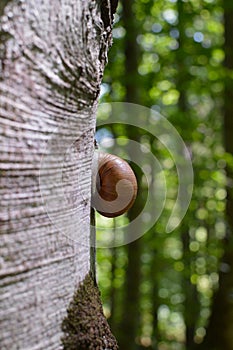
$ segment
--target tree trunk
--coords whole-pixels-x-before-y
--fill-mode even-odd
[[[137,239],[126,246],[126,250],[128,258],[128,263],[126,267],[122,316],[119,335],[119,341],[120,349],[125,350],[135,349],[135,340],[138,332],[139,324],[139,307],[140,296],[139,289],[141,277],[140,265],[141,247],[141,240]],[[127,0],[123,2],[123,10],[122,14],[123,24],[126,31],[126,35],[124,43],[125,61],[125,87],[126,91],[125,96],[125,101],[127,102],[140,104],[140,98],[137,84],[139,76],[138,71],[138,61],[139,63],[138,46],[136,40],[138,34],[137,32],[135,16],[133,10],[133,0]],[[141,203],[138,200],[128,214],[130,220],[132,220],[138,212]],[[128,139],[137,141],[138,135],[135,135],[135,132],[128,128],[127,133]],[[131,234],[137,236],[137,232],[141,232],[140,222],[135,229],[135,226]],[[140,174],[138,174],[136,169],[134,169],[137,177],[138,184],[140,184]],[[140,155],[138,154],[135,158],[139,160]],[[134,149],[134,158],[135,156],[137,151]]]
[[[181,234],[181,239],[183,250],[183,260],[185,268],[185,272],[182,277],[183,290],[185,297],[183,316],[185,325],[185,346],[186,350],[190,350],[195,348],[194,337],[199,314],[200,305],[196,286],[191,283],[191,274],[192,276],[191,266],[193,258],[192,254],[189,249],[190,241],[189,233],[187,227],[184,222],[183,227],[183,231]],[[178,20],[179,40],[179,48],[176,53],[177,71],[176,85],[178,88],[180,96],[178,101],[179,113],[183,118],[184,122],[187,123],[187,119],[189,115],[187,96],[187,92],[189,81],[189,75],[186,61],[186,55],[185,50],[187,38],[185,32],[186,24],[187,18],[186,20],[185,3],[181,0],[177,0],[177,7],[179,22]]]
[[[111,41],[111,30],[112,16],[116,6],[116,1],[112,2],[112,8],[109,1],[53,0],[19,0],[1,1],[0,8],[0,125],[1,147],[0,176],[1,207],[0,216],[1,229],[0,250],[0,277],[1,299],[0,317],[1,327],[0,350],[29,349],[57,350],[62,348],[61,339],[62,335],[61,324],[66,315],[66,309],[80,283],[84,281],[96,292],[89,295],[99,301],[98,291],[88,277],[91,269],[90,234],[91,169],[97,100],[108,48]],[[68,315],[63,329],[66,333],[64,345],[65,349],[78,349],[117,348],[113,340],[108,341],[109,332],[104,329],[95,335],[103,339],[87,339],[81,344],[76,333],[76,342],[69,342],[69,315],[74,305],[74,300],[68,310]],[[80,298],[76,303],[76,312],[80,306]],[[83,319],[89,311],[88,306],[86,312],[82,313]],[[98,308],[98,314],[102,312],[101,304]],[[81,284],[81,295],[85,284]]]

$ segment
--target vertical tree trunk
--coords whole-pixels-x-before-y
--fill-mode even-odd
[[[121,329],[119,335],[119,342],[120,348],[130,350],[135,348],[135,339],[137,334],[139,323],[139,302],[140,296],[139,292],[140,280],[140,272],[141,240],[137,238],[137,240],[127,245],[126,250],[128,258],[128,263],[126,269],[124,292],[123,309],[121,325]],[[136,40],[137,36],[137,32],[135,20],[135,16],[133,12],[133,0],[127,0],[122,3],[123,9],[123,22],[126,33],[124,45],[125,57],[125,86],[126,90],[125,99],[128,102],[140,104],[139,98],[139,94],[137,86],[138,77],[138,46]],[[129,128],[127,131],[127,135],[130,140],[136,140],[137,136]],[[134,217],[134,212],[137,213],[138,209],[136,202],[131,210],[131,216]],[[137,226],[138,232],[140,232],[140,225]],[[140,183],[140,178],[137,176],[138,183]],[[137,232],[133,232],[134,235],[137,236]]]
[[[207,331],[207,334],[203,345],[203,349],[210,348],[214,350],[233,350],[233,301],[232,297],[233,285],[233,202],[233,186],[232,182],[233,176],[233,169],[228,166],[226,170],[227,180],[227,193],[226,214],[227,230],[225,239],[223,243],[224,253],[220,267],[219,280],[219,288],[214,297],[212,311]],[[233,6],[231,0],[227,0],[223,2],[225,14],[224,16],[225,22],[225,64],[226,70],[225,87],[224,110],[224,128],[225,150],[233,156],[233,117],[233,84],[232,80],[233,64],[233,45],[232,41],[233,23]]]
[[[192,350],[195,346],[194,340],[195,330],[199,314],[199,304],[196,286],[191,283],[191,266],[192,256],[189,248],[190,240],[188,229],[187,229],[185,224],[183,224],[184,227],[181,236],[181,240],[183,248],[183,259],[185,268],[185,272],[182,277],[183,290],[185,295],[184,310],[184,314],[183,314],[185,326],[185,345],[187,350]],[[185,30],[186,24],[185,4],[182,0],[178,0],[177,3],[178,16],[179,20],[178,26],[179,34],[179,48],[177,51],[177,57],[178,71],[176,85],[178,87],[180,95],[178,103],[179,113],[183,115],[184,122],[187,123],[188,114],[187,89],[187,85],[189,81],[188,67],[186,66],[185,59],[186,59],[185,46],[186,37]]]
[[[0,317],[1,326],[0,345],[1,350],[28,349],[57,350],[61,348],[61,324],[66,314],[66,310],[76,288],[90,272],[90,217],[91,169],[97,100],[108,48],[111,40],[111,30],[112,14],[117,6],[114,0],[111,9],[109,1],[53,0],[1,1],[0,8],[0,125],[1,147],[0,176],[1,207],[0,216],[1,231],[0,244],[0,282],[1,294]],[[97,339],[98,344],[114,349],[116,345],[109,345],[106,339]],[[96,340],[91,340],[84,348],[97,348],[91,342]],[[77,342],[75,349],[83,348]],[[99,299],[97,291],[93,297]]]
[[[111,277],[110,296],[110,314],[109,323],[112,329],[114,329],[116,326],[116,319],[115,321],[116,315],[115,317],[117,305],[117,300],[116,295],[117,297],[117,292],[114,281],[115,281],[117,264],[117,256],[118,256],[116,247],[112,247],[114,248],[111,248],[111,255],[112,259],[111,266]]]
[[[198,293],[195,285],[192,285],[190,281],[192,271],[191,270],[191,254],[189,248],[190,241],[189,236],[188,230],[183,233],[182,237],[183,253],[183,260],[185,268],[185,274],[182,279],[183,289],[185,293],[184,311],[185,333],[185,341],[186,349],[189,350],[195,349],[196,345],[194,342],[194,337],[200,310],[200,305],[198,297]]]

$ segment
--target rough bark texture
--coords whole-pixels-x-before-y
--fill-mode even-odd
[[[1,144],[0,179],[0,227],[1,231],[0,244],[0,321],[1,325],[0,346],[1,350],[17,349],[30,350],[42,349],[53,350],[61,349],[61,323],[66,314],[66,309],[78,285],[90,271],[90,216],[91,162],[93,151],[93,139],[95,124],[95,113],[102,74],[110,41],[112,15],[109,1],[55,0],[1,0],[0,11],[0,129]]]
[[[118,348],[116,341],[111,332],[108,324],[103,314],[103,309],[101,303],[99,290],[94,284],[92,276],[87,275],[84,281],[76,292],[72,301],[70,304],[67,317],[63,321],[62,327],[65,334],[62,340],[64,346],[64,350],[74,350],[78,349],[83,350],[89,349],[98,350],[108,349],[117,350]]]

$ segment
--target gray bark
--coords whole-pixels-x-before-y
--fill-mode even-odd
[[[1,350],[27,349],[32,350],[40,349],[55,350],[61,349],[61,324],[74,291],[90,270],[90,207],[91,185],[91,163],[93,151],[93,141],[98,94],[111,34],[111,15],[108,2],[100,4],[96,1],[68,0],[1,0],[0,9],[0,141],[1,148],[0,171],[0,344]]]

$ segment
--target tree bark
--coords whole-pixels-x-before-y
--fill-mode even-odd
[[[57,350],[62,348],[61,341],[62,334],[61,327],[69,303],[78,286],[90,272],[90,219],[91,169],[97,100],[108,49],[111,42],[111,31],[112,15],[116,8],[117,2],[102,1],[60,0],[19,0],[1,1],[0,8],[0,120],[1,151],[0,170],[0,192],[1,197],[0,224],[1,233],[0,244],[0,287],[1,293],[0,316],[1,327],[0,346],[1,350],[17,349],[30,350],[42,349]]]

